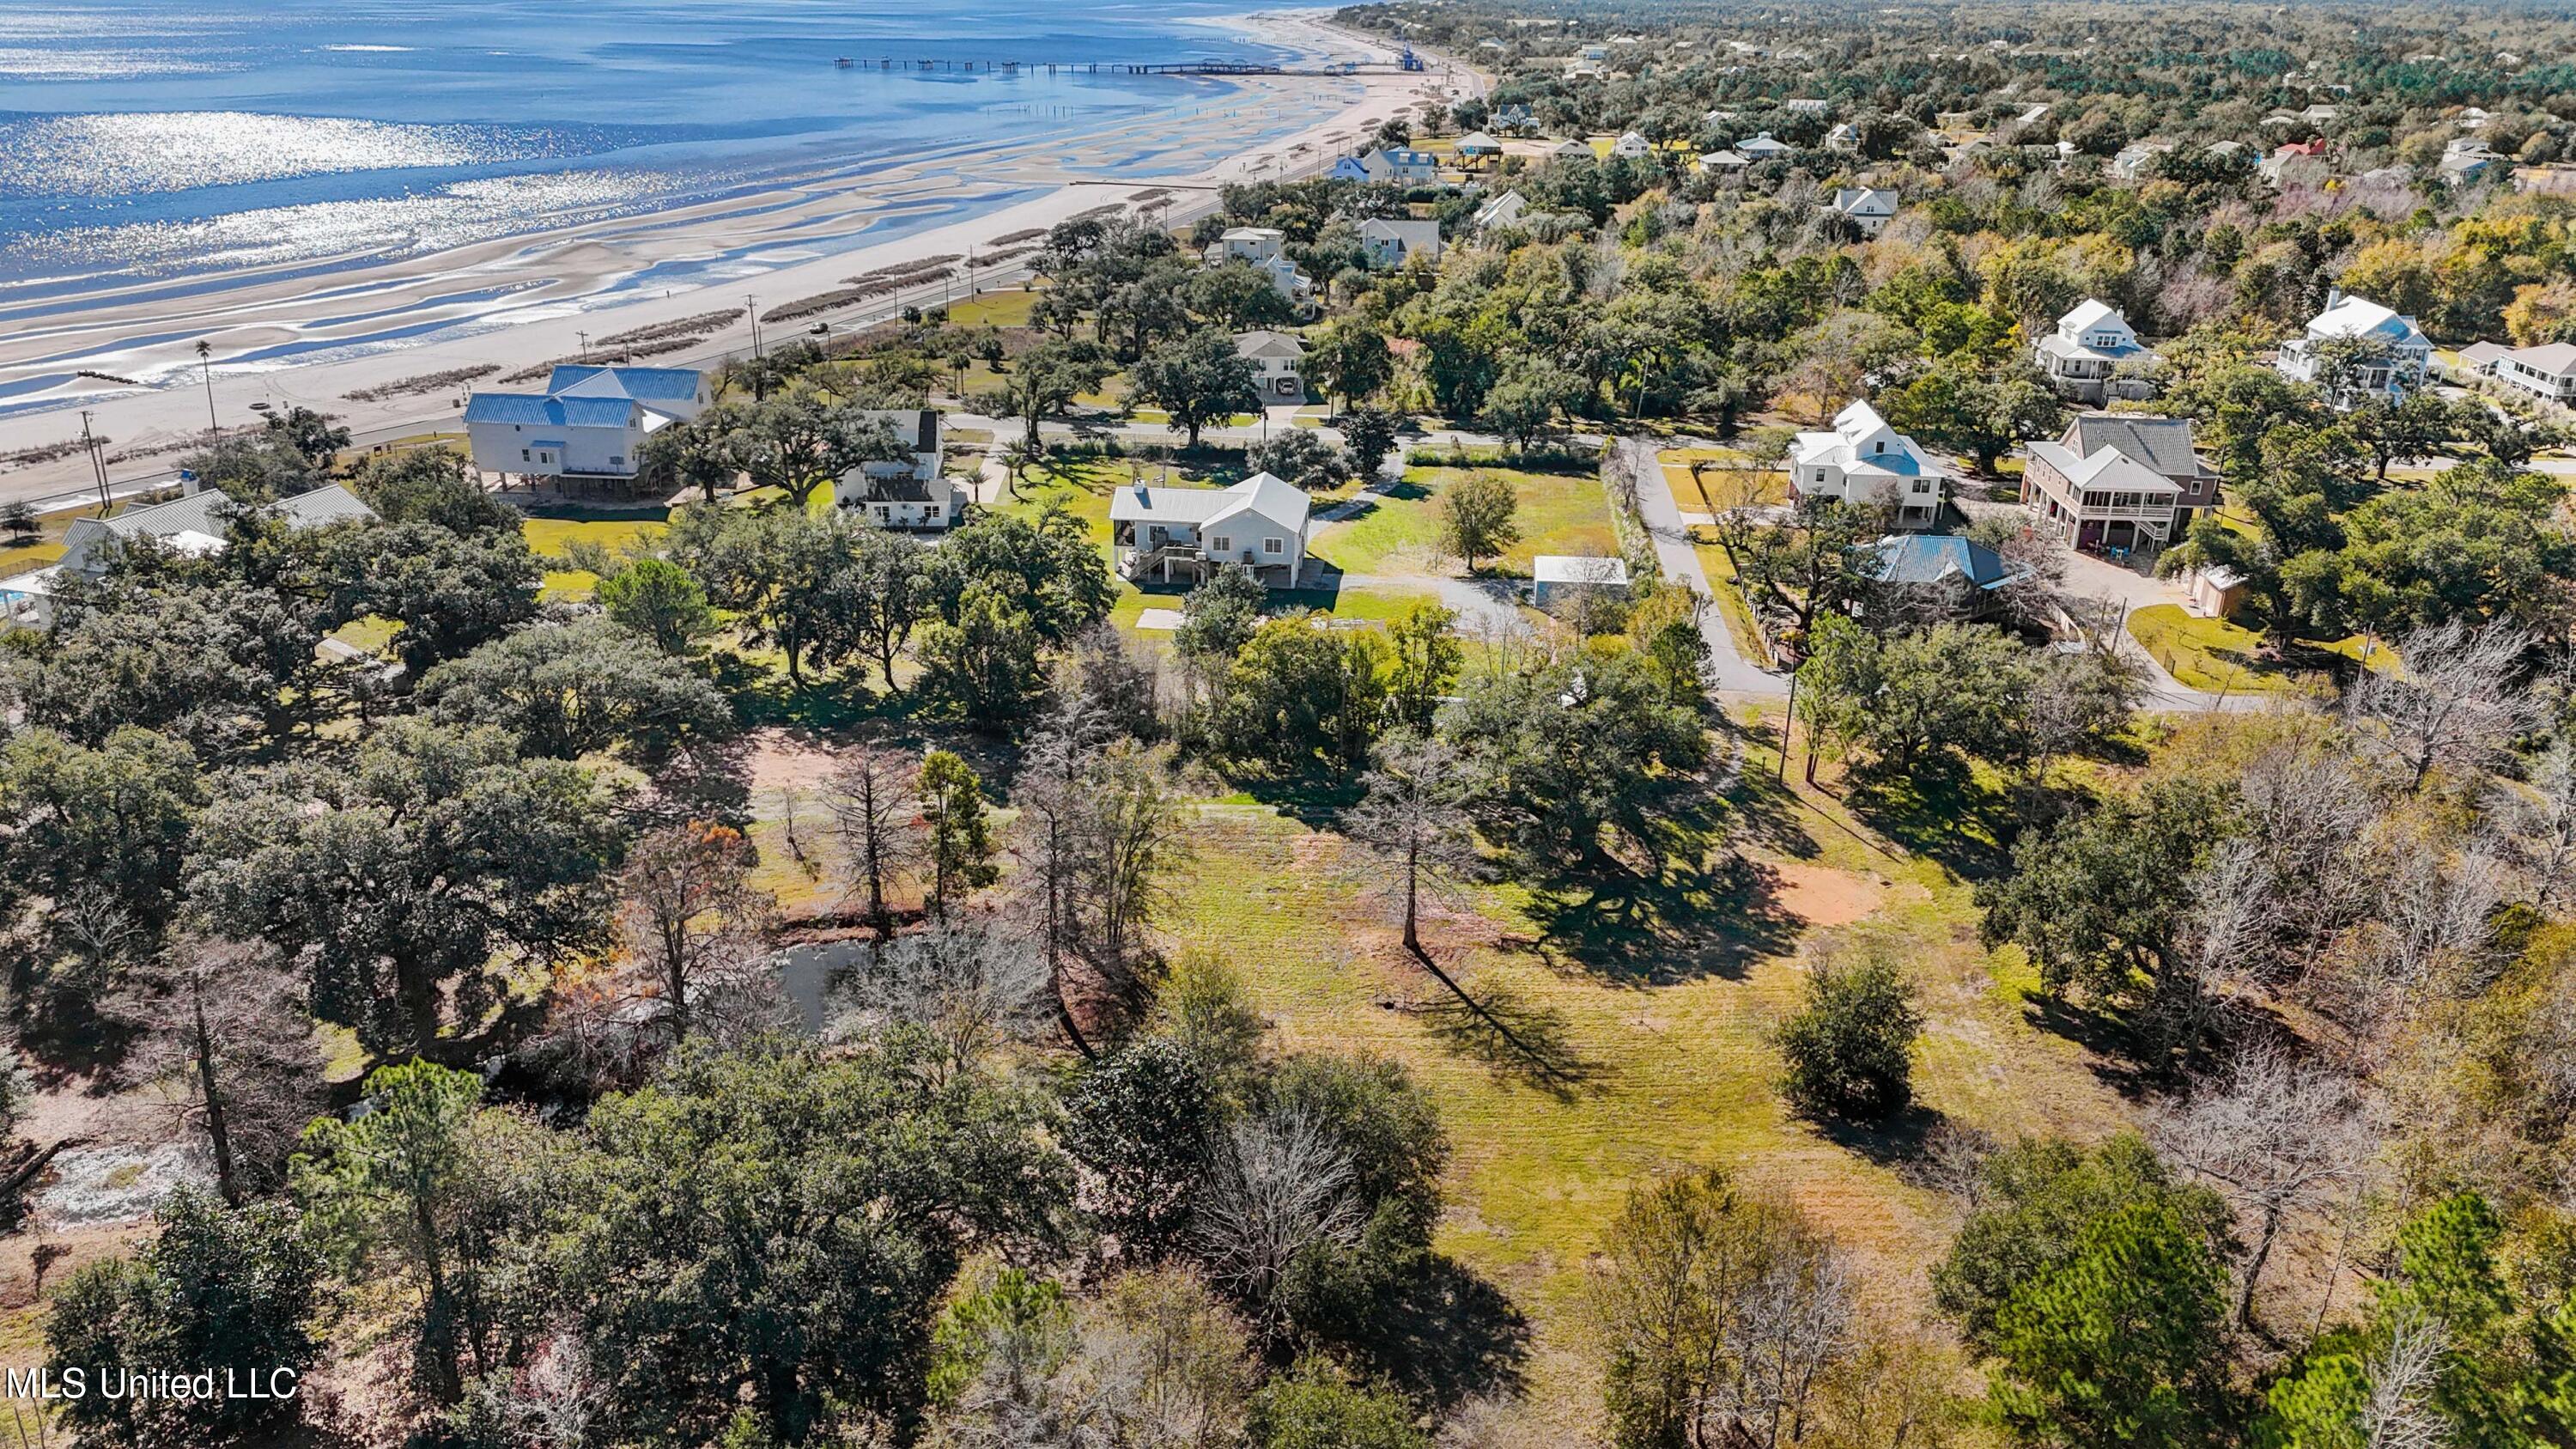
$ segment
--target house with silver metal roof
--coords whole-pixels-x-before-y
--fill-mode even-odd
[[[1111,499],[1113,567],[1130,580],[1202,580],[1219,567],[1231,565],[1250,568],[1270,588],[1296,588],[1306,558],[1312,523],[1306,493],[1265,471],[1225,489],[1134,484],[1119,488]]]

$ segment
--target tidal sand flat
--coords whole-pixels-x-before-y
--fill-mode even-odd
[[[202,427],[195,342],[211,344],[217,395],[325,405],[361,424],[381,420],[344,396],[394,379],[555,349],[757,297],[770,306],[915,257],[955,253],[1162,185],[1176,197],[1313,160],[1321,144],[1405,105],[1416,79],[1310,73],[1381,53],[1310,19],[1164,7],[1033,14],[950,6],[725,6],[691,0],[626,0],[530,13],[484,0],[228,11],[127,0],[61,9],[43,46],[0,59],[0,453],[49,441],[85,405],[129,441]],[[1302,74],[1221,78],[1108,70],[1204,60],[1290,63]],[[106,52],[129,57],[130,72],[96,75]]]

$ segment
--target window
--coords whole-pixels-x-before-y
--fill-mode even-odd
[[[1221,535],[1211,538],[1211,546],[1214,551],[1221,553],[1231,550],[1231,537]]]
[[[611,455],[608,461],[611,467],[619,467],[624,465],[625,459],[623,455]]]
[[[531,455],[530,450],[522,448],[521,453],[523,462],[531,461]]]
[[[1275,537],[1270,537],[1263,540],[1263,553],[1267,555],[1277,555],[1283,553],[1283,541]]]
[[[1818,484],[1822,484],[1826,482],[1826,470],[1819,468],[1814,471],[1813,481]]]
[[[1872,448],[1873,455],[1883,454],[1885,450],[1885,444],[1884,440],[1874,440]]]

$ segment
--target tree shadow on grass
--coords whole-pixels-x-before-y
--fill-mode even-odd
[[[1909,852],[1936,860],[1957,877],[1975,881],[1999,874],[2009,862],[2009,846],[2019,827],[2008,792],[1984,786],[1964,764],[1947,756],[1917,761],[1907,772],[1873,775],[1857,782],[1845,801],[1853,813],[1868,825]]]
[[[1445,1411],[1473,1397],[1514,1394],[1522,1387],[1530,1328],[1528,1320],[1499,1287],[1447,1256],[1429,1254],[1365,1315],[1365,1326],[1355,1343],[1401,1388]]]
[[[1703,836],[1683,851],[1663,850],[1652,871],[1615,867],[1597,876],[1562,879],[1529,889],[1527,912],[1539,926],[1542,953],[1623,984],[1645,986],[1674,984],[1710,974],[1738,980],[1753,960],[1786,953],[1803,925],[1780,904],[1777,872]]]
[[[1497,1077],[1543,1090],[1564,1101],[1587,1091],[1599,1091],[1604,1085],[1604,1065],[1586,1058],[1573,1043],[1569,1024],[1562,1013],[1531,1001],[1506,983],[1486,982],[1468,989],[1476,1004],[1472,1007],[1450,994],[1427,1000],[1416,1009],[1430,1035],[1450,1051],[1485,1064]]]
[[[867,685],[863,671],[851,670],[809,679],[800,690],[782,668],[760,659],[719,652],[714,657],[714,683],[732,704],[738,719],[748,728],[781,725],[829,732],[845,729],[868,720],[902,720],[911,713],[915,695],[884,695]]]
[[[1837,1117],[1812,1118],[1809,1124],[1819,1136],[1879,1166],[1900,1169],[1922,1162],[1939,1132],[1950,1120],[1939,1110],[1914,1101],[1883,1122],[1863,1122]]]

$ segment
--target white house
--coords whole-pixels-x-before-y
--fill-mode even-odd
[[[1251,265],[1268,276],[1275,290],[1294,304],[1302,304],[1312,296],[1312,284],[1284,253],[1285,233],[1281,229],[1262,227],[1229,227],[1203,251],[1203,260],[1212,265],[1235,261]]]
[[[1825,100],[1817,98],[1793,98],[1781,102],[1781,109],[1795,114],[1824,115],[1828,110],[1828,104]]]
[[[1487,132],[1477,130],[1461,138],[1456,144],[1456,152],[1460,157],[1473,160],[1499,158],[1504,152],[1500,142]]]
[[[1138,483],[1119,488],[1112,498],[1113,566],[1126,579],[1204,579],[1216,566],[1235,565],[1251,568],[1265,586],[1295,588],[1303,568],[1312,527],[1306,494],[1265,471],[1225,489],[1158,487]]]
[[[2156,159],[2173,151],[2175,147],[2171,142],[2140,141],[2126,146],[2115,155],[2107,168],[2110,175],[2118,179],[2135,180],[2144,178]]]
[[[50,565],[0,580],[0,620],[36,629],[51,627],[57,590],[73,580],[94,581],[103,576],[120,544],[147,540],[173,552],[194,556],[218,553],[227,546],[227,495],[215,489],[199,489],[173,501],[127,509],[109,518],[76,518],[65,531],[62,554]],[[333,484],[275,501],[267,509],[293,530],[372,519],[377,515],[343,485]]]
[[[1613,144],[1611,150],[1614,156],[1630,159],[1641,159],[1649,155],[1653,149],[1651,144],[1641,133],[1631,130],[1620,135]]]
[[[2506,159],[2491,150],[2484,141],[2471,137],[2458,137],[2449,141],[2437,167],[2440,177],[2447,183],[2454,185],[2470,184],[2484,178]]]
[[[1849,220],[1864,236],[1873,238],[1879,235],[1896,213],[1900,198],[1893,189],[1863,188],[1838,188],[1830,205],[1833,211]]]
[[[1285,232],[1277,228],[1240,226],[1226,229],[1205,251],[1204,260],[1211,264],[1235,261],[1259,263],[1281,255],[1286,239]]]
[[[1397,220],[1370,217],[1358,226],[1358,238],[1371,270],[1389,270],[1401,267],[1415,255],[1420,253],[1436,264],[1442,254],[1443,246],[1438,222],[1433,220]]]
[[[1411,184],[1437,182],[1439,169],[1438,158],[1430,152],[1409,148],[1378,148],[1359,158],[1359,163],[1368,180],[1375,182]]]
[[[1831,432],[1799,432],[1790,451],[1792,484],[1800,497],[1829,497],[1852,503],[1893,507],[1899,528],[1927,528],[1938,521],[1942,504],[1942,472],[1908,436],[1896,432],[1868,402],[1854,402],[1835,416]]]
[[[2196,515],[2218,507],[2221,476],[2195,450],[2191,420],[2126,413],[2084,413],[2073,419],[2059,440],[2036,442],[2029,446],[2021,498],[2035,525],[2057,535],[2078,550],[2153,549],[2181,540]]]
[[[2059,319],[2055,329],[2036,344],[2037,362],[2059,392],[2087,403],[2100,404],[2112,396],[2144,397],[2149,389],[2142,379],[2125,379],[2114,376],[2122,366],[2154,357],[2142,343],[2121,312],[2098,299],[2089,299]]]
[[[632,481],[639,470],[644,441],[663,428],[694,416],[709,398],[700,374],[682,369],[556,368],[545,393],[472,392],[464,415],[473,462],[479,470],[534,479]]]
[[[910,450],[909,457],[865,463],[843,475],[836,490],[836,501],[881,527],[943,532],[963,521],[968,495],[962,484],[943,475],[942,415],[933,409],[870,410],[865,417],[887,424],[900,444]]]
[[[1759,133],[1751,139],[1737,142],[1732,149],[1753,161],[1758,162],[1792,154],[1797,148],[1774,138],[1768,130]]]
[[[1590,142],[1579,138],[1562,141],[1547,153],[1553,159],[1565,160],[1576,159],[1591,161],[1599,159]]]
[[[2432,355],[2432,345],[2413,320],[2376,303],[2337,290],[2330,291],[2327,308],[2309,323],[2303,335],[2282,345],[2276,366],[2287,377],[2323,387],[2338,406],[2348,406],[2373,393],[2398,398],[2421,384]],[[2320,368],[2330,344],[2354,343],[2361,354],[2347,379],[2321,378]]]
[[[2498,381],[2548,401],[2564,404],[2576,401],[2576,345],[2557,343],[2539,346],[2504,350],[2495,357],[2489,372]]]
[[[1295,402],[1303,400],[1302,361],[1305,350],[1299,338],[1292,334],[1268,330],[1254,330],[1234,335],[1235,354],[1252,362],[1255,372],[1255,385],[1265,402]]]
[[[1859,150],[1859,137],[1856,128],[1848,122],[1838,123],[1829,130],[1825,139],[1825,148],[1830,152],[1841,154],[1852,154]]]
[[[1471,229],[1479,233],[1495,228],[1520,224],[1528,211],[1529,201],[1518,191],[1506,191],[1483,202],[1471,217]]]
[[[1751,159],[1737,151],[1729,149],[1700,155],[1694,163],[1694,171],[1706,174],[1714,174],[1722,181],[1740,180]]]

